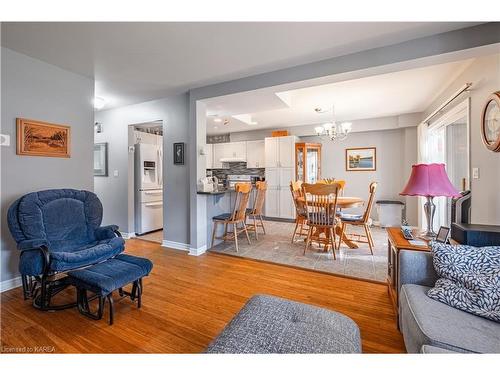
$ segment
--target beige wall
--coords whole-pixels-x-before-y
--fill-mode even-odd
[[[468,81],[473,83],[471,91],[457,99],[457,103],[470,96],[470,156],[471,178],[472,176],[472,168],[479,168],[479,179],[471,179],[472,203],[472,223],[500,225],[500,154],[489,151],[484,145],[481,138],[481,112],[487,97],[492,93],[500,90],[500,54],[477,58],[460,76],[459,75],[432,104],[424,114],[423,119]]]

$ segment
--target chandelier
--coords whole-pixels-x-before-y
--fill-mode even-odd
[[[335,118],[334,106],[332,106],[332,121],[324,124],[320,126],[315,127],[315,131],[317,136],[329,138],[331,141],[338,140],[342,140],[346,139],[348,134],[351,130],[353,124],[349,122],[336,123]],[[324,113],[328,111],[326,111],[319,108],[315,108],[316,113]]]

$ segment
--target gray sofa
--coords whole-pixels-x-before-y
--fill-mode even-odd
[[[404,337],[405,346],[409,353],[442,353],[446,352],[475,353],[500,353],[500,324],[495,322],[454,308],[432,299],[427,296],[427,292],[435,283],[438,278],[433,266],[431,253],[418,251],[402,250],[399,254],[399,273],[398,277],[399,299],[399,325]]]

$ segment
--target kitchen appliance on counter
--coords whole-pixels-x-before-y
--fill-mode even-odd
[[[235,185],[238,183],[252,183],[252,176],[250,175],[227,175],[227,188],[230,189],[235,189]]]
[[[163,227],[163,183],[162,146],[144,143],[137,143],[135,146],[135,232],[139,235],[149,232],[162,229]]]
[[[198,186],[198,191],[201,192],[211,192],[219,190],[219,182],[217,177],[213,176],[208,176],[200,179]]]

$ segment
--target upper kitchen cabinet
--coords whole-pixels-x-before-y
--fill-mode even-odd
[[[247,155],[247,168],[264,168],[265,164],[265,140],[259,140],[257,141],[246,141]]]
[[[296,166],[295,171],[296,173],[295,178],[296,180],[314,184],[321,178],[321,143],[295,143],[295,156]]]
[[[206,147],[205,152],[207,153],[205,154],[206,160],[206,169],[212,169],[214,168],[213,163],[213,144],[207,144]]]
[[[271,137],[265,138],[265,167],[268,168],[278,167],[281,168],[293,168],[295,165],[295,143],[298,137],[292,136],[287,136],[283,137]]]
[[[213,168],[229,168],[227,163],[232,162],[245,162],[247,157],[246,142],[232,142],[230,143],[218,143],[213,145]]]

